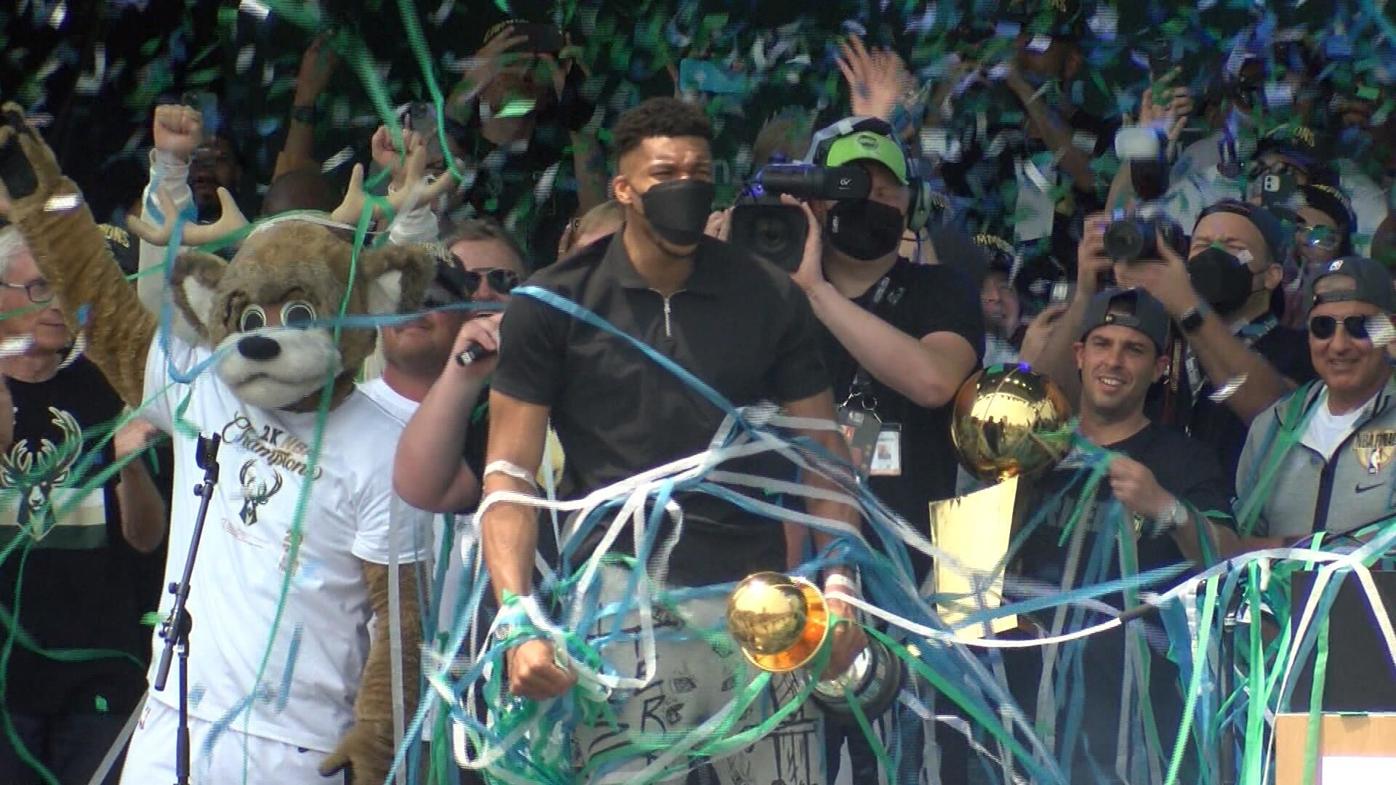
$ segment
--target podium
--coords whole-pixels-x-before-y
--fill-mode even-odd
[[[1396,713],[1364,713],[1352,714],[1324,713],[1318,718],[1321,724],[1313,785],[1352,785],[1396,782]],[[1304,763],[1308,714],[1279,714],[1276,719],[1275,729],[1276,757],[1276,785],[1304,785]]]

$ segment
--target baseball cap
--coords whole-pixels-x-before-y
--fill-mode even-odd
[[[1079,339],[1084,340],[1091,332],[1100,327],[1113,324],[1133,328],[1149,337],[1159,353],[1163,352],[1167,341],[1170,324],[1170,319],[1164,306],[1154,297],[1141,289],[1133,288],[1129,289],[1111,288],[1094,295],[1088,306]]]
[[[1194,232],[1203,218],[1216,213],[1226,213],[1238,215],[1248,220],[1261,235],[1268,248],[1272,262],[1282,264],[1287,257],[1289,247],[1293,240],[1293,229],[1286,229],[1284,222],[1269,209],[1238,200],[1226,199],[1210,205],[1201,212],[1193,228]]]
[[[816,135],[815,148],[819,145],[820,136],[830,131],[838,135],[829,145],[823,161],[815,162],[830,167],[834,167],[865,160],[874,161],[883,165],[904,185],[910,182],[908,161],[902,148],[892,137],[893,131],[889,124],[877,119],[849,118]]]
[[[1302,195],[1303,205],[1316,209],[1331,217],[1344,233],[1350,233],[1356,224],[1350,200],[1342,191],[1329,185],[1315,184],[1298,186],[1296,190]]]
[[[1390,274],[1383,265],[1369,258],[1357,256],[1348,256],[1332,261],[1326,269],[1315,277],[1309,286],[1309,302],[1314,305],[1331,302],[1355,301],[1371,304],[1388,313],[1396,312],[1396,291]],[[1345,276],[1354,281],[1354,288],[1315,294],[1318,282],[1330,276]]]

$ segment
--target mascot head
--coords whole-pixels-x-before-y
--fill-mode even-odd
[[[348,395],[362,363],[374,349],[375,333],[370,329],[344,327],[336,340],[334,324],[344,305],[344,315],[386,315],[417,308],[434,269],[431,257],[420,249],[391,246],[362,250],[355,264],[352,246],[331,229],[315,223],[290,220],[268,225],[245,240],[231,262],[198,250],[180,254],[171,273],[171,294],[177,315],[176,331],[218,351],[215,372],[240,400],[261,408],[307,411],[317,409],[324,384],[334,384],[332,407]]]

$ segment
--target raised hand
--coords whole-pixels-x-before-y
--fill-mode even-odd
[[[1142,126],[1156,126],[1163,127],[1170,144],[1177,142],[1195,108],[1195,104],[1188,87],[1170,87],[1172,80],[1176,78],[1179,70],[1175,68],[1154,84],[1150,84],[1141,97],[1141,103],[1138,124]]]
[[[199,111],[187,106],[172,104],[156,106],[152,127],[155,149],[177,157],[181,160],[188,161],[197,147],[202,143],[203,137],[202,116]]]
[[[315,38],[307,48],[302,58],[296,80],[295,95],[295,103],[299,105],[311,104],[324,91],[339,61],[337,54],[327,44],[326,37],[322,35]]]
[[[852,113],[857,116],[890,118],[896,105],[914,82],[901,58],[889,50],[881,49],[868,50],[861,39],[855,34],[839,44],[840,55],[836,62],[849,88]]]

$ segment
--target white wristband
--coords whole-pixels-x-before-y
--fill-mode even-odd
[[[532,474],[518,465],[506,460],[496,460],[487,465],[481,479],[492,474],[502,474],[525,483],[536,489],[538,485]]]
[[[839,573],[833,573],[826,577],[824,581],[824,589],[826,593],[834,591],[839,591],[845,594],[856,597],[861,597],[861,593],[856,582],[844,575]]]

